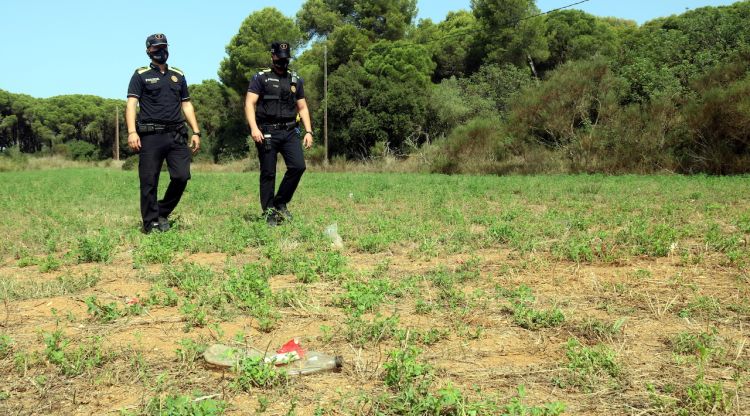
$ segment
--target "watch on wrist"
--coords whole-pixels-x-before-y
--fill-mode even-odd
[[[313,132],[311,131],[307,131],[304,133],[309,134],[312,136],[313,134]]]
[[[193,132],[193,135],[198,135],[196,136],[201,137],[201,132]]]

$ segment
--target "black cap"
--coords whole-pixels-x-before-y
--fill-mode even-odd
[[[168,45],[166,36],[163,34],[159,33],[157,34],[153,34],[147,37],[146,42],[146,47],[149,48],[152,46],[163,45]]]
[[[291,58],[290,51],[290,47],[289,43],[284,41],[279,41],[281,42],[276,42],[272,43],[271,48],[271,52],[275,55],[280,58]]]

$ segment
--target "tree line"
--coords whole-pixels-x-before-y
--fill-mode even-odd
[[[324,53],[327,48],[329,137],[331,157],[361,160],[388,157],[420,159],[422,168],[441,173],[630,172],[741,173],[750,171],[750,25],[750,1],[741,1],[729,6],[701,8],[639,24],[623,19],[598,17],[574,9],[542,14],[533,0],[472,0],[471,9],[449,13],[443,21],[416,20],[416,0],[307,0],[293,19],[270,7],[249,14],[227,46],[227,55],[218,68],[219,81],[205,81],[190,88],[210,156],[215,161],[246,157],[250,150],[241,108],[250,77],[270,62],[268,45],[275,40],[288,40],[297,54],[291,66],[303,77],[319,144],[322,138]],[[80,154],[85,143],[96,148],[95,158],[111,155],[115,107],[125,102],[78,95],[39,99],[0,91],[0,149],[16,145],[23,151]],[[315,162],[323,157],[320,146],[307,155]],[[128,154],[123,135],[120,140],[121,153]]]

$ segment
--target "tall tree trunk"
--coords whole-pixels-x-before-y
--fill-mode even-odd
[[[532,56],[527,52],[527,60],[533,75],[536,80],[538,80],[539,79]]]

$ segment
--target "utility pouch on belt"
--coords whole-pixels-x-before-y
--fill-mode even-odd
[[[187,127],[183,124],[179,124],[176,129],[175,132],[175,142],[179,144],[187,145],[188,139],[188,131]]]

